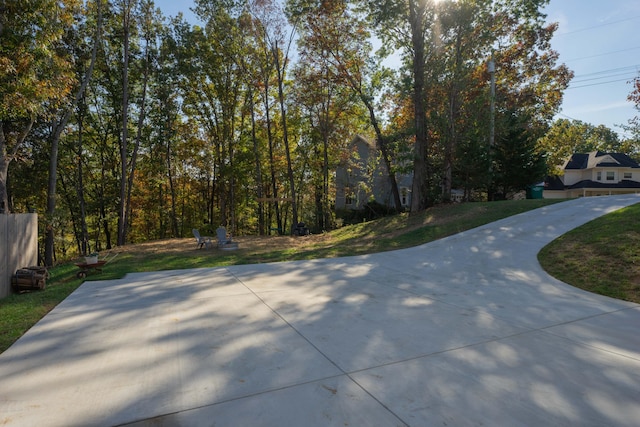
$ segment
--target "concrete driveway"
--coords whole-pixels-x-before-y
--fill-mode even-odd
[[[428,426],[637,426],[640,419],[640,306],[583,292],[547,276],[538,265],[535,254],[552,239],[594,218],[640,200],[637,195],[577,199],[526,213],[415,248],[350,258],[131,274],[120,280],[85,283],[0,356],[0,426]]]

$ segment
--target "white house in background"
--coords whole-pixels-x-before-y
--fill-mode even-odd
[[[633,193],[640,193],[640,165],[628,156],[620,153],[607,153],[595,151],[584,154],[573,154],[564,164],[564,176],[558,177],[551,177],[546,180],[543,194],[543,198],[568,198]]]
[[[348,149],[336,170],[336,192],[335,209],[343,209],[358,210],[363,208],[366,203],[372,200],[391,208],[395,207],[391,187],[384,162],[376,146],[361,135],[356,135],[349,145]],[[411,201],[411,192],[412,176],[397,174],[396,178],[402,205],[409,208]]]

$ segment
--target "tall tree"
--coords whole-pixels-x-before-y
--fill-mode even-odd
[[[38,116],[44,114],[47,109],[52,110],[66,99],[73,86],[73,71],[67,50],[59,49],[65,31],[73,24],[73,12],[78,4],[77,0],[41,0],[25,2],[3,2],[0,18],[0,211],[11,211],[7,189],[7,177],[9,164],[18,157],[26,138]]]
[[[188,101],[203,119],[203,125],[213,145],[215,172],[215,179],[220,217],[220,223],[235,231],[237,224],[237,208],[240,201],[237,197],[238,181],[237,153],[240,148],[243,122],[242,110],[244,89],[240,59],[243,35],[240,31],[244,3],[240,1],[198,1],[196,11],[206,23],[204,31],[198,28],[194,30],[194,43],[199,57],[194,63],[194,69],[198,74],[195,82],[199,85],[193,87]]]
[[[434,2],[430,0],[364,0],[368,8],[372,25],[383,42],[402,52],[405,66],[410,70],[411,82],[411,94],[413,113],[413,125],[415,138],[414,145],[413,176],[411,207],[411,212],[417,212],[426,208],[429,203],[428,199],[430,174],[428,157],[429,145],[427,115],[426,68],[427,56],[431,54],[427,41],[433,38]]]
[[[182,236],[182,231],[179,226],[176,169],[174,165],[176,146],[179,142],[179,131],[181,127],[181,121],[179,117],[179,82],[183,73],[180,67],[180,55],[175,38],[169,29],[165,28],[162,34],[162,39],[159,52],[158,63],[152,88],[154,95],[155,104],[151,111],[151,116],[155,137],[155,144],[156,150],[151,149],[151,153],[156,152],[157,159],[151,163],[157,163],[158,169],[163,170],[169,185],[169,204],[170,208],[169,219],[171,235],[175,237]],[[184,32],[188,31],[184,22],[179,19],[173,19],[172,26],[174,32]],[[164,221],[161,214],[158,219],[159,226]],[[161,189],[162,184],[158,184]],[[160,231],[164,228],[160,226]]]
[[[56,116],[49,139],[50,143],[49,172],[47,200],[47,214],[49,218],[53,218],[56,207],[56,197],[58,154],[60,138],[69,121],[74,110],[84,95],[93,73],[101,36],[102,18],[102,0],[96,0],[93,4],[95,8],[95,27],[91,51],[89,56],[88,63],[86,63],[86,52],[79,52],[79,58],[76,62],[79,76],[79,83],[75,89],[75,93],[73,97]],[[49,226],[46,231],[44,258],[45,265],[49,266],[53,265],[53,260],[55,229]],[[71,41],[83,45],[77,42],[83,38],[81,34]],[[91,15],[92,10],[87,7],[86,14],[88,20]],[[80,30],[85,30],[81,26]]]
[[[255,192],[257,196],[257,209],[258,235],[266,235],[265,198],[265,193],[263,173],[263,153],[264,145],[259,137],[259,128],[258,117],[261,94],[260,89],[263,85],[267,93],[268,83],[262,84],[263,73],[262,68],[263,61],[262,54],[264,41],[261,36],[260,24],[255,20],[248,9],[241,17],[239,21],[242,32],[246,35],[241,42],[241,49],[244,54],[239,57],[240,66],[246,87],[245,108],[249,110],[250,120],[250,130],[251,150],[254,161]]]
[[[348,75],[341,70],[335,56],[343,48],[330,44],[336,38],[323,36],[346,28],[340,24],[338,17],[344,18],[346,10],[344,2],[324,2],[317,8],[313,7],[314,12],[301,15],[301,36],[299,40],[299,61],[295,70],[296,98],[303,109],[310,128],[306,139],[310,142],[311,150],[315,155],[311,163],[316,166],[313,170],[318,171],[315,180],[316,198],[316,226],[320,231],[331,227],[331,221],[329,196],[330,190],[330,173],[336,166],[338,155],[346,148],[346,144],[358,130],[356,119],[358,115],[355,109],[358,98],[348,83]]]
[[[263,111],[267,137],[270,183],[272,204],[276,219],[276,229],[280,235],[284,231],[283,220],[281,210],[279,186],[276,168],[276,142],[274,136],[271,107],[271,98],[270,93],[272,80],[274,80],[275,71],[274,58],[271,52],[270,43],[271,37],[270,33],[276,25],[278,12],[275,2],[264,2],[260,0],[250,1],[249,11],[253,19],[251,24],[253,29],[252,33],[256,44],[257,65],[259,70],[260,82],[258,86],[263,104]]]
[[[459,142],[464,123],[477,123],[478,113],[470,115],[463,110],[475,104],[470,97],[484,96],[477,89],[483,82],[487,87],[487,73],[478,73],[493,50],[498,64],[498,100],[503,111],[514,110],[525,112],[543,130],[561,103],[563,90],[567,85],[572,73],[564,66],[557,64],[558,55],[550,47],[550,40],[558,25],[545,25],[545,16],[542,11],[548,0],[468,0],[456,2],[444,2],[400,0],[367,0],[368,10],[374,27],[385,44],[401,51],[403,55],[404,70],[411,84],[409,88],[415,137],[414,150],[414,177],[412,211],[423,209],[429,201],[429,190],[442,183],[446,198],[452,184],[455,147]],[[439,100],[447,100],[448,105],[443,105]]]
[[[483,91],[478,89],[484,85],[483,80],[478,81],[478,69],[484,67],[484,62],[490,46],[493,41],[491,28],[486,24],[492,20],[487,0],[468,0],[457,2],[440,2],[437,6],[435,38],[433,52],[428,63],[431,70],[436,70],[433,86],[436,91],[430,97],[430,109],[440,111],[442,129],[435,132],[439,137],[443,151],[442,160],[442,200],[450,201],[453,182],[453,173],[457,160],[456,155],[457,147],[472,127],[477,125],[472,116],[480,111],[473,108],[480,105],[476,100],[483,97]]]
[[[547,171],[545,158],[536,145],[540,130],[526,113],[515,111],[506,111],[500,118],[499,126],[501,130],[496,142],[494,160],[495,164],[494,171],[495,176],[494,181],[498,192],[505,196],[509,193],[524,190],[527,186],[543,181]]]
[[[252,15],[258,20],[264,42],[264,47],[271,57],[267,70],[271,68],[275,70],[277,91],[277,101],[280,108],[280,122],[287,166],[287,176],[289,187],[289,198],[292,209],[292,216],[291,233],[298,222],[298,206],[296,194],[296,183],[293,169],[292,150],[287,119],[287,115],[285,85],[287,81],[287,74],[290,64],[290,56],[295,34],[295,26],[288,26],[285,18],[284,11],[276,0],[252,1]],[[278,223],[278,230],[282,232],[284,226]],[[277,200],[275,193],[273,198]]]
[[[129,110],[130,105],[129,96],[129,66],[131,58],[130,49],[131,34],[134,30],[135,20],[135,8],[137,4],[137,0],[118,0],[117,5],[119,8],[122,37],[122,83],[121,114],[120,161],[120,179],[118,211],[117,245],[120,246],[126,244],[126,205],[128,168]]]
[[[300,26],[303,36],[301,42],[303,49],[313,56],[323,56],[331,65],[341,85],[349,87],[367,109],[370,123],[376,135],[376,145],[382,156],[393,197],[396,210],[401,212],[402,206],[388,141],[383,134],[378,103],[384,78],[388,74],[377,59],[371,56],[372,47],[368,40],[371,36],[363,19],[354,11],[349,9],[347,1],[335,1],[331,2],[308,0],[289,0],[289,13],[293,20],[300,19]]]
[[[559,54],[551,48],[551,40],[558,27],[557,23],[547,24],[543,9],[550,0],[496,0],[498,10],[493,21],[493,30],[496,35],[496,47],[494,54],[496,65],[496,80],[498,101],[505,110],[520,110],[528,114],[535,125],[545,130],[562,103],[563,92],[567,87],[574,74],[565,65],[558,63]]]
[[[126,184],[126,196],[123,222],[125,226],[124,230],[125,240],[129,225],[131,214],[132,216],[131,195],[133,189],[138,155],[143,136],[145,122],[147,110],[149,81],[156,61],[157,51],[157,40],[159,36],[162,18],[154,8],[154,4],[152,0],[141,0],[140,7],[140,31],[144,51],[141,58],[142,66],[141,64],[142,72],[141,93],[139,97],[137,128],[133,147],[131,157]]]
[[[428,14],[429,10],[426,2],[418,0],[409,0],[408,4],[409,12],[409,23],[411,31],[413,85],[413,95],[415,132],[414,175],[412,187],[411,212],[423,211],[427,207],[428,181],[428,166],[427,153],[428,147],[426,115],[425,78],[425,63],[426,59],[425,44],[425,39],[428,28],[427,20],[431,18]]]
[[[279,30],[274,34],[275,37],[271,39],[271,51],[273,55],[277,78],[278,93],[284,146],[287,163],[287,173],[289,180],[289,188],[292,211],[292,217],[291,234],[298,223],[298,203],[296,195],[296,185],[293,168],[292,155],[292,151],[287,119],[287,110],[285,104],[285,82],[289,65],[289,56],[291,52],[291,48],[294,38],[293,28],[288,37]]]

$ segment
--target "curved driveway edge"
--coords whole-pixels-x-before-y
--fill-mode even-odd
[[[123,280],[86,282],[0,356],[0,426],[377,426],[568,426],[637,426],[640,415],[640,306],[584,292],[548,276],[538,265],[536,254],[547,243],[567,231],[608,212],[640,202],[640,195],[580,198],[541,208],[414,248],[356,257],[201,269],[128,274]]]

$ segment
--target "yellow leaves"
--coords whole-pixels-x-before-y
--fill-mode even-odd
[[[12,59],[5,57],[0,57],[0,75],[5,76],[15,73],[16,70],[15,65]]]
[[[16,8],[8,7],[5,11],[6,22],[3,28],[2,50],[6,55],[0,56],[0,94],[2,101],[2,108],[0,112],[0,118],[14,118],[28,116],[42,111],[48,106],[57,104],[67,96],[75,82],[72,65],[63,50],[58,49],[58,44],[67,28],[74,22],[73,12],[82,4],[77,0],[44,0],[36,3],[27,2]]]

